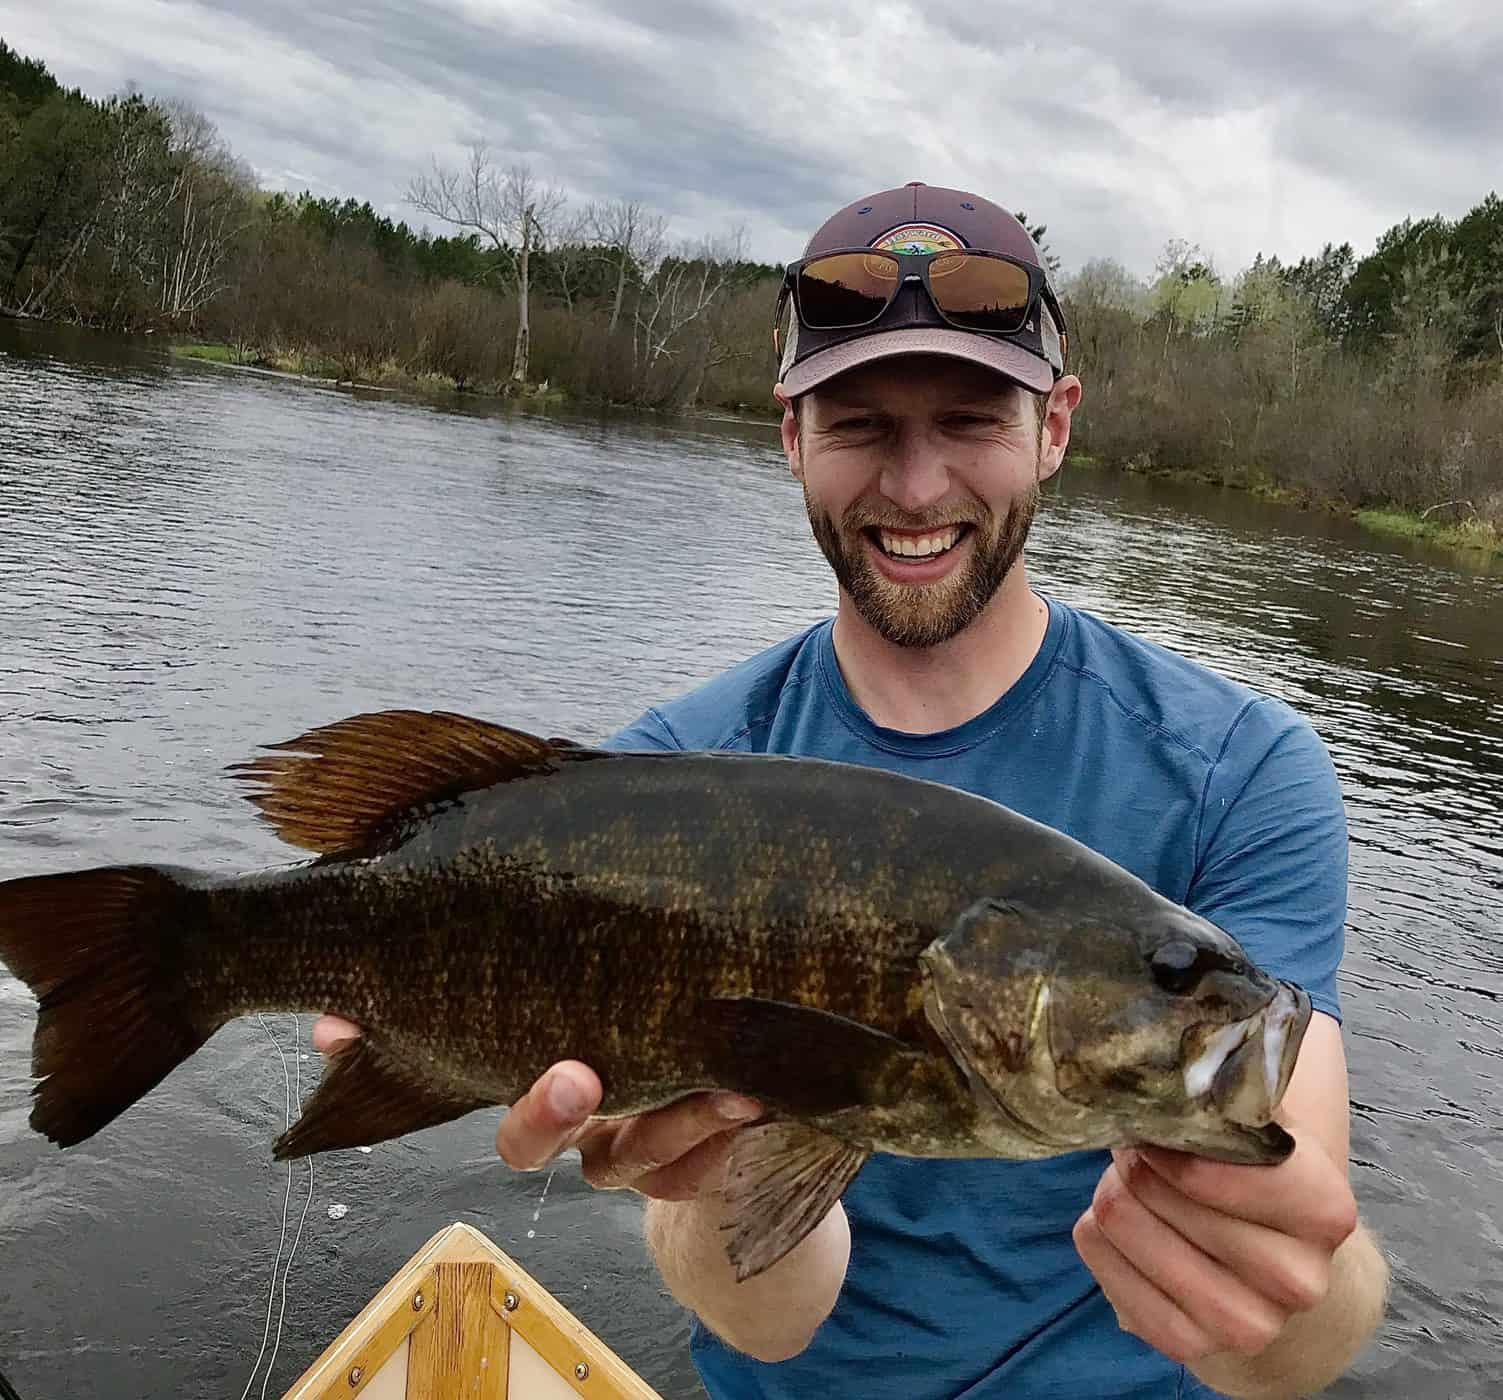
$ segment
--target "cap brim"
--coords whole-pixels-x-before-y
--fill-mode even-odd
[[[1045,361],[1017,345],[956,329],[919,327],[898,329],[871,334],[814,352],[788,370],[783,377],[783,388],[792,398],[812,390],[832,378],[860,366],[894,357],[919,354],[935,355],[966,361],[992,370],[1034,392],[1047,393],[1054,384],[1053,370]]]

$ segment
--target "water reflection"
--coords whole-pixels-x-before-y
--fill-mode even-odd
[[[768,425],[696,424],[692,429],[568,414],[545,418],[361,396],[201,367],[36,328],[0,327],[0,877],[103,860],[158,859],[228,870],[287,858],[219,775],[254,746],[349,712],[387,705],[444,706],[588,740],[828,611],[834,595]],[[1031,558],[1042,587],[1291,701],[1332,745],[1349,804],[1353,838],[1349,948],[1341,979],[1349,1022],[1357,1189],[1400,1271],[1391,1325],[1338,1396],[1453,1397],[1499,1394],[1503,1224],[1499,1137],[1503,1032],[1502,575],[1238,496],[1074,469],[1048,495]],[[15,983],[0,982],[0,1242],[0,1353],[27,1394],[237,1390],[255,1352],[284,1182],[266,1155],[281,1118],[282,1077],[254,1026],[232,1028],[110,1133],[60,1158],[23,1128],[31,1006]],[[535,1225],[538,1182],[510,1175],[487,1153],[488,1126],[473,1120],[328,1163],[303,1246],[277,1381],[284,1385],[408,1253],[450,1217],[493,1232],[669,1397],[695,1394],[680,1317],[642,1265],[634,1202],[595,1194],[562,1170]]]

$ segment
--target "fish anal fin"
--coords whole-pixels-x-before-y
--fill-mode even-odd
[[[787,1119],[769,1117],[751,1124],[736,1134],[726,1164],[723,1189],[727,1254],[741,1283],[776,1264],[815,1229],[861,1168],[869,1153]]]
[[[231,766],[229,771],[253,789],[246,793],[286,842],[324,855],[371,847],[396,830],[404,816],[450,801],[463,793],[554,770],[560,762],[596,756],[597,752],[454,713],[393,710],[356,715],[309,731],[293,739],[267,747],[277,753]]]
[[[928,1059],[928,1052],[868,1025],[820,1009],[754,996],[708,998],[697,1007],[695,1022],[711,1045],[711,1069],[720,1084],[773,1101],[790,1113],[808,1117],[860,1105],[883,1105],[897,1102],[910,1082],[915,1067]]]
[[[295,1124],[275,1142],[274,1155],[278,1161],[307,1156],[320,1151],[370,1145],[452,1120],[491,1104],[488,1100],[436,1091],[404,1071],[397,1057],[363,1036],[329,1055],[319,1086]]]

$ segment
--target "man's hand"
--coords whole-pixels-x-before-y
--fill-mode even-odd
[[[1295,1151],[1278,1166],[1238,1166],[1160,1149],[1118,1151],[1074,1231],[1075,1245],[1117,1313],[1119,1325],[1187,1367],[1215,1390],[1239,1397],[1288,1397],[1318,1392],[1344,1371],[1381,1322],[1386,1296],[1388,1268],[1372,1236],[1359,1226],[1346,1166],[1349,1150],[1346,1068],[1338,1024],[1319,1012],[1311,1021],[1278,1118],[1296,1139]]]
[[[519,1170],[538,1170],[568,1146],[580,1149],[585,1180],[602,1189],[629,1188],[659,1200],[690,1200],[719,1190],[723,1165],[733,1129],[758,1116],[761,1108],[754,1101],[728,1093],[698,1094],[650,1112],[622,1119],[589,1121],[602,1096],[601,1082],[591,1069],[578,1061],[564,1061],[551,1067],[502,1119],[496,1134],[497,1152],[508,1165]],[[314,1048],[326,1054],[361,1034],[358,1025],[326,1015],[314,1023]]]
[[[1075,1245],[1116,1311],[1121,1326],[1171,1358],[1190,1365],[1221,1353],[1256,1356],[1277,1341],[1294,1315],[1316,1308],[1330,1292],[1334,1253],[1356,1228],[1356,1204],[1345,1174],[1313,1137],[1299,1137],[1291,1158],[1276,1167],[1238,1166],[1160,1149],[1118,1151],[1074,1231]]]

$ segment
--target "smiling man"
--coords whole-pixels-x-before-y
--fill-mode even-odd
[[[1065,371],[1065,323],[1037,249],[1018,221],[994,203],[960,191],[913,185],[867,197],[832,216],[789,270],[779,311],[788,311],[780,385],[783,444],[817,541],[840,584],[838,614],[644,716],[612,739],[615,746],[791,753],[886,767],[988,796],[1084,841],[1232,934],[1267,971],[1305,986],[1316,1009],[1280,1113],[1298,1147],[1279,1167],[1233,1166],[1160,1150],[1072,1154],[1036,1162],[871,1158],[812,1234],[767,1272],[738,1285],[724,1252],[719,1176],[729,1139],[758,1106],[726,1095],[703,1096],[625,1121],[586,1123],[602,1091],[587,1065],[556,1065],[500,1124],[497,1149],[513,1167],[534,1167],[576,1142],[592,1183],[646,1194],[648,1243],[668,1288],[697,1315],[692,1352],[711,1397],[1068,1397],[1072,1400],[1308,1395],[1339,1374],[1378,1324],[1387,1269],[1358,1217],[1348,1178],[1348,1103],[1336,984],[1346,905],[1346,828],[1336,777],[1323,744],[1291,709],[1030,588],[1023,552],[1043,482],[1061,467],[1082,385]],[[346,1029],[325,1020],[317,1042],[325,1048]]]

